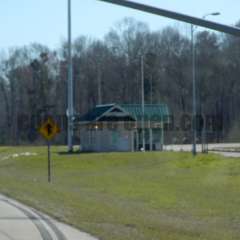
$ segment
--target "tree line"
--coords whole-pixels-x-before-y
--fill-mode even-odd
[[[78,37],[73,44],[74,99],[76,114],[83,114],[97,104],[114,103],[141,103],[141,82],[140,59],[144,55],[144,73],[145,99],[148,104],[166,103],[174,117],[176,125],[180,124],[181,117],[185,115],[191,116],[192,108],[192,51],[190,38],[179,29],[172,27],[167,27],[158,31],[151,31],[147,24],[127,18],[119,22],[107,33],[103,39],[93,39],[83,36]],[[55,115],[62,116],[61,121],[62,127],[66,123],[67,93],[67,45],[64,41],[59,49],[51,49],[38,43],[3,51],[0,56],[0,109],[1,113],[0,124],[0,144],[18,144],[38,142],[39,138],[36,129],[41,117],[47,113]],[[196,55],[197,110],[199,115],[214,115],[222,119],[222,129],[211,136],[211,141],[238,141],[239,126],[240,86],[240,40],[236,37],[203,30],[195,33]],[[170,134],[176,141],[180,143],[191,138],[191,133],[180,129]],[[66,138],[66,130],[64,127],[63,132],[57,141],[64,144]]]

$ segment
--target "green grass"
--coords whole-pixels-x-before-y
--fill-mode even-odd
[[[125,153],[62,155],[57,154],[62,148],[53,147],[53,184],[47,184],[47,171],[46,148],[40,147],[26,147],[12,148],[5,147],[0,149],[0,192],[10,196],[53,216],[58,219],[71,224],[104,240],[190,240],[194,239],[209,240],[238,240],[240,236],[240,160],[221,157],[217,155],[200,155],[193,159],[190,153]],[[6,159],[10,154],[26,152],[38,153],[38,156],[24,156],[16,158],[11,157]]]

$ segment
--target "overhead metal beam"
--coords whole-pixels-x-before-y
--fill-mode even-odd
[[[239,37],[240,37],[240,28],[235,27],[218,23],[200,18],[195,17],[163,9],[147,5],[134,2],[126,0],[98,0],[101,1],[118,5],[130,8],[157,15],[173,19],[192,24],[199,26],[204,27],[221,32],[233,35]]]

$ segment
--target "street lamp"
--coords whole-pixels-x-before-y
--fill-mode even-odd
[[[144,115],[145,117],[145,94],[144,83],[145,73],[144,69],[145,65],[145,53],[142,53],[138,58],[133,60],[133,62],[140,62],[141,81],[141,113],[142,111],[141,119],[141,123],[142,133],[141,131],[142,137],[142,148],[140,150],[144,152],[145,150],[146,141],[145,140],[145,123],[144,125],[145,120]],[[140,57],[140,61],[139,59]]]
[[[73,75],[72,56],[72,32],[71,13],[71,0],[68,0],[68,88],[68,108],[67,110],[68,126],[67,138],[68,142],[68,151],[71,152],[73,151],[73,122],[74,118],[73,95]]]
[[[191,25],[191,37],[192,55],[192,94],[193,98],[192,100],[193,104],[192,117],[192,123],[193,141],[192,152],[194,156],[197,154],[196,143],[197,139],[196,120],[197,113],[196,106],[196,53],[194,37],[194,31],[197,27],[192,24]],[[214,13],[209,13],[204,15],[202,18],[204,19],[209,16],[217,16],[221,14],[218,12],[212,12]]]
[[[209,13],[204,15],[202,18],[205,19],[209,16],[218,16],[222,14],[219,12],[212,12],[214,13]]]
[[[141,55],[141,87],[142,95],[141,93],[142,99],[142,120],[141,118],[142,125],[141,123],[142,127],[142,151],[145,151],[145,123],[144,125],[145,119],[144,120],[145,116],[145,98],[144,81],[144,55]]]
[[[149,52],[146,53],[143,53],[141,56],[141,100],[142,116],[141,120],[142,134],[142,151],[145,151],[146,144],[145,135],[145,88],[144,83],[145,73],[144,69],[145,65],[145,60],[147,57],[154,58],[157,56],[153,53]],[[152,102],[152,76],[151,78],[151,104]]]

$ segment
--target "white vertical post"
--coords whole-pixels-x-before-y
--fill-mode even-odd
[[[135,151],[134,146],[134,141],[135,143],[134,138],[135,137],[134,130],[132,129],[130,130],[131,144],[131,151],[134,152]]]
[[[139,133],[137,128],[136,133],[136,151],[139,151]]]
[[[150,151],[153,151],[153,131],[151,127],[149,129],[150,143]]]
[[[161,147],[163,152],[164,148],[164,122],[162,122],[161,135],[161,144],[162,146]]]

